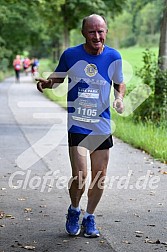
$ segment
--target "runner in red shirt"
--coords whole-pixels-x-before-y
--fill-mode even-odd
[[[16,82],[20,82],[20,72],[22,65],[21,58],[20,60],[20,55],[17,55],[13,62],[13,66],[15,71],[16,81]]]
[[[28,72],[28,68],[30,67],[31,63],[30,59],[27,57],[23,60],[23,67],[24,71],[26,74],[27,76]]]

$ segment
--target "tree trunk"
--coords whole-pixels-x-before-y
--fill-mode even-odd
[[[163,16],[161,24],[160,36],[159,51],[159,65],[160,69],[165,70],[167,70],[167,0],[164,0],[164,9]]]
[[[162,119],[166,117],[167,109],[167,0],[164,0],[164,6],[163,17],[161,22],[160,37],[159,48],[158,65],[158,69],[156,74],[155,83],[154,103],[155,114],[157,119]]]
[[[64,31],[64,36],[63,45],[62,47],[63,51],[69,47],[69,36],[70,32],[69,29],[70,31],[69,26],[69,15],[66,0],[65,3],[61,8],[62,10],[62,14],[64,23],[63,26],[64,24],[64,29],[63,33]]]
[[[70,37],[69,33],[70,34],[67,26],[65,24],[64,29],[64,48],[62,49],[67,49],[69,46],[69,35]]]

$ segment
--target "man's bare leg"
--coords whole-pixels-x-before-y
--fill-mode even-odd
[[[76,146],[72,146],[74,147],[69,147],[69,152],[72,170],[72,177],[70,181],[69,182],[69,192],[72,206],[76,208],[80,205],[79,204],[81,197],[85,190],[85,182],[87,174],[87,151],[84,147]]]
[[[99,202],[101,198],[103,191],[104,181],[102,178],[106,179],[105,178],[107,169],[107,167],[109,159],[109,149],[104,149],[106,150],[97,150],[91,153],[93,154],[90,155],[91,161],[91,172],[92,176],[91,181],[92,181],[91,186],[88,191],[88,196],[87,213],[92,214],[94,213],[95,209]]]

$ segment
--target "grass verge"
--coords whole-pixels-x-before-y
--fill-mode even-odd
[[[130,144],[136,148],[143,150],[148,153],[153,157],[158,160],[159,160],[164,163],[167,163],[167,133],[166,128],[164,123],[160,124],[162,125],[156,126],[151,122],[144,123],[140,122],[141,123],[135,123],[129,116],[128,118],[122,117],[113,112],[112,113],[112,118],[115,124],[116,124],[116,128],[114,134],[117,137],[121,139],[125,142],[129,144]]]

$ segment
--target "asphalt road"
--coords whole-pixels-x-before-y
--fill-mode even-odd
[[[15,83],[13,78],[9,78],[0,84],[0,252],[22,251],[31,250],[42,252],[90,251],[105,252],[140,252],[167,251],[167,182],[167,166],[155,160],[145,153],[130,146],[115,138],[113,147],[110,152],[110,159],[105,190],[102,199],[95,212],[97,225],[101,232],[100,238],[94,239],[83,238],[82,232],[78,237],[69,237],[64,230],[65,218],[70,201],[68,194],[68,182],[71,173],[68,153],[66,127],[66,112],[57,105],[49,101],[41,94],[37,92],[35,84],[30,76],[21,76],[21,83]],[[86,191],[82,198],[81,205],[83,212],[86,206]],[[90,181],[88,176],[87,186]],[[88,168],[90,172],[89,159]]]

